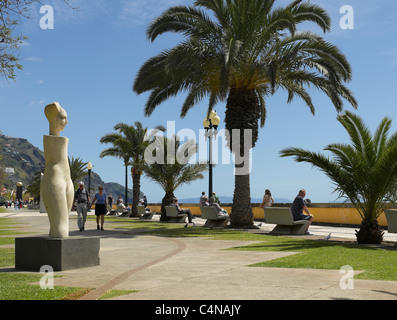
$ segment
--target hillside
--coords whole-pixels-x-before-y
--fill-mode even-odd
[[[98,187],[101,186],[104,188],[104,193],[108,194],[107,195],[111,193],[114,200],[114,201],[117,199],[118,195],[121,195],[124,201],[124,193],[125,187],[117,183],[112,182],[108,183],[104,182],[97,173],[93,172],[91,172],[91,183],[90,185],[91,189],[91,193],[92,197],[98,190]],[[131,203],[132,201],[132,189],[128,188],[128,202]],[[87,189],[88,189],[88,175],[82,179],[84,182]],[[128,182],[132,184],[131,180]]]
[[[45,162],[44,153],[38,148],[34,146],[26,139],[7,136],[0,134],[0,154],[2,158],[0,161],[0,166],[7,168],[8,173],[7,175],[9,182],[5,184],[5,188],[14,188],[17,182],[22,182],[25,187],[32,183],[35,172],[39,171],[44,168]],[[115,199],[119,194],[124,198],[124,186],[114,182],[106,183],[101,179],[99,175],[92,171],[91,178],[91,190],[93,194],[96,191],[99,185],[103,186],[106,193],[111,193]],[[132,198],[132,190],[130,188],[127,195],[130,202]],[[83,179],[88,187],[88,176]]]
[[[45,161],[44,158],[44,154],[41,150],[34,146],[26,139],[10,137],[11,136],[0,135],[0,153],[2,156],[2,160],[0,161],[0,165],[12,171],[7,176],[13,186],[20,181],[25,185],[27,185],[31,183],[35,172],[40,171],[44,166]]]

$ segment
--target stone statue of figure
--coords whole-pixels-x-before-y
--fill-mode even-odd
[[[41,195],[49,218],[50,226],[49,236],[52,238],[68,238],[69,234],[69,216],[72,206],[74,194],[73,184],[71,178],[67,152],[69,139],[58,135],[64,129],[67,123],[67,115],[65,110],[57,102],[53,102],[45,107],[45,114],[49,122],[49,135],[44,135],[43,140],[44,146],[45,166],[45,170],[41,180]]]

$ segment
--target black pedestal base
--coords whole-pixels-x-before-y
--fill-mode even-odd
[[[47,265],[51,266],[54,271],[61,271],[99,265],[100,237],[74,237],[63,239],[44,237],[27,237],[25,238],[15,238],[15,269],[25,271],[39,271],[42,266]]]

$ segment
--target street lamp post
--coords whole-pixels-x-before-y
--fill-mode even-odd
[[[93,167],[91,162],[90,161],[87,163],[88,175],[88,192],[91,198],[91,193],[90,193],[91,191],[90,189],[91,185],[90,187],[91,181],[90,182],[91,178],[91,174],[92,168]],[[92,211],[89,209],[91,209],[89,205],[88,207],[88,211]]]
[[[216,112],[217,111],[212,110],[203,121],[203,125],[206,131],[206,135],[208,136],[209,140],[209,181],[208,196],[209,200],[212,195],[213,189],[213,182],[212,161],[212,136],[216,134],[218,126],[220,122],[220,119]]]

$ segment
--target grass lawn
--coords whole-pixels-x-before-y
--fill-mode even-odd
[[[337,242],[330,242],[271,236],[266,236],[266,241],[253,245],[233,249],[236,250],[271,251],[290,251],[299,252],[299,254],[260,263],[252,265],[258,267],[306,268],[317,269],[333,269],[338,270],[343,266],[347,265],[352,267],[356,271],[361,270],[365,271],[355,276],[355,279],[382,280],[388,280],[397,281],[397,250],[390,250],[350,244],[345,245]]]

